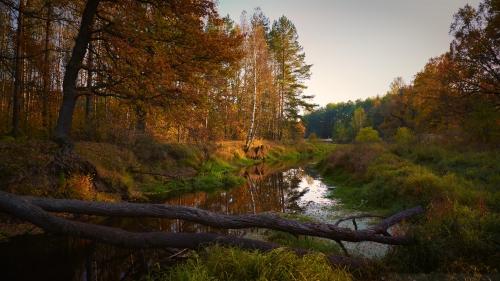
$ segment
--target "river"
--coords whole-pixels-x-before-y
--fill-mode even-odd
[[[288,166],[267,164],[253,166],[240,173],[247,178],[247,183],[228,191],[220,191],[212,194],[196,193],[174,199],[164,199],[163,203],[191,206],[222,214],[230,215],[256,213],[296,213],[310,216],[322,222],[331,223],[347,213],[336,207],[337,211],[332,211],[332,207],[340,204],[335,200],[325,198],[329,188],[314,171],[309,168],[310,161]],[[0,243],[0,280],[125,280],[138,271],[137,252],[81,239],[54,236],[46,234],[13,236],[9,241]],[[90,222],[117,227],[136,232],[155,231],[202,233],[209,232],[236,235],[241,234],[243,230],[220,230],[194,223],[177,220],[146,218],[134,219],[91,217]],[[148,250],[146,254],[147,262],[152,265],[166,254],[161,250]],[[350,250],[363,249],[367,246],[347,245]]]

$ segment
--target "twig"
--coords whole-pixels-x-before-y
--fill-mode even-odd
[[[362,214],[360,215],[350,216],[343,218],[339,219],[334,225],[334,226],[338,226],[341,222],[348,220],[352,220],[362,218],[374,217],[381,218],[386,218],[388,217],[379,215],[371,214]]]
[[[347,257],[351,257],[350,256],[347,250],[341,240],[335,240],[335,242],[337,242],[344,252]]]
[[[159,261],[154,264],[153,264],[152,268],[153,267],[169,260],[173,259],[173,258],[182,254],[185,253],[191,249],[185,248],[184,249],[163,259]]]
[[[150,175],[157,176],[167,177],[173,179],[181,178],[185,176],[193,176],[193,174],[188,173],[180,174],[174,175],[176,174],[170,174],[151,172],[146,172],[134,171],[130,171],[131,173],[144,174]]]
[[[141,228],[145,230],[149,230],[155,232],[156,232],[156,229],[153,228],[148,226],[148,227],[145,226],[140,223],[137,219],[138,218],[134,218],[134,220],[138,226],[143,227]]]

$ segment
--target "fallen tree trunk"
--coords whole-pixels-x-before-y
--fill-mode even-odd
[[[157,232],[135,233],[116,228],[73,221],[58,217],[48,212],[37,206],[31,201],[20,196],[0,191],[0,211],[12,214],[23,220],[32,223],[47,232],[55,235],[66,236],[88,239],[120,247],[134,249],[161,248],[169,247],[176,248],[186,248],[198,251],[201,247],[213,244],[217,244],[230,247],[240,247],[245,249],[267,251],[279,248],[281,246],[270,243],[238,237],[206,233],[207,234],[195,234],[177,233]],[[349,266],[364,266],[366,262],[338,255],[326,255],[331,263]],[[304,249],[292,248],[291,250],[296,252],[301,255],[308,254],[312,252]]]
[[[221,229],[238,229],[255,227],[272,229],[299,235],[313,236],[342,241],[355,242],[371,241],[391,245],[408,245],[415,241],[410,237],[399,237],[387,236],[387,229],[401,221],[422,213],[423,209],[419,206],[404,211],[387,218],[378,224],[367,229],[354,231],[350,229],[330,224],[303,222],[287,219],[275,214],[262,214],[234,215],[230,216],[217,214],[207,211],[187,206],[159,204],[117,203],[112,203],[33,197],[23,197],[27,200],[49,212],[63,212],[92,215],[126,217],[153,217],[186,220]]]
[[[169,247],[176,248],[186,248],[197,250],[205,245],[215,243],[225,246],[238,246],[246,249],[267,251],[281,247],[270,243],[243,238],[214,234],[192,234],[159,232],[135,233],[116,228],[68,220],[54,215],[48,212],[67,212],[81,214],[128,217],[156,217],[187,220],[219,228],[238,228],[261,227],[284,231],[291,233],[330,238],[336,241],[372,241],[395,245],[404,245],[412,242],[412,238],[383,236],[387,234],[387,228],[402,220],[423,212],[421,207],[410,209],[390,217],[386,219],[377,225],[366,230],[353,231],[349,229],[318,223],[301,223],[294,220],[285,219],[277,215],[251,215],[229,216],[220,215],[190,207],[154,204],[108,203],[41,198],[37,197],[20,196],[0,191],[0,211],[12,214],[43,229],[44,231],[57,235],[76,237],[93,240],[115,246],[134,249],[161,248]],[[339,255],[327,255],[330,262],[349,266],[364,266],[366,262]],[[302,255],[311,252],[303,249],[290,249]]]

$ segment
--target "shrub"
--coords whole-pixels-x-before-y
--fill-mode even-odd
[[[377,131],[370,127],[366,127],[361,129],[360,130],[355,138],[356,142],[377,142],[381,141],[381,140],[378,135],[378,131]]]
[[[444,200],[435,200],[427,209],[426,218],[410,230],[410,234],[418,239],[419,243],[409,246],[399,248],[394,256],[388,257],[396,264],[405,265],[411,267],[398,269],[406,272],[410,269],[415,272],[459,273],[463,274],[496,273],[500,262],[500,258],[498,242],[500,238],[500,217],[484,210],[463,206],[456,201]]]
[[[408,144],[414,141],[415,138],[413,133],[409,128],[405,127],[399,127],[396,134],[395,139],[398,144]]]
[[[308,141],[312,143],[314,143],[318,141],[318,137],[317,137],[316,133],[311,133],[308,137]]]
[[[324,167],[323,173],[328,173],[336,169],[342,169],[348,172],[354,173],[355,176],[362,178],[364,177],[370,163],[379,156],[387,151],[386,148],[379,144],[370,144],[366,145],[344,145],[340,146],[330,153],[320,165]]]

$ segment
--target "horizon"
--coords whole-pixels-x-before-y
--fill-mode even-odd
[[[394,79],[401,76],[406,83],[411,82],[416,74],[423,69],[428,60],[441,55],[448,51],[452,38],[448,33],[456,11],[468,3],[473,7],[477,8],[481,0],[439,0],[403,1],[394,0],[328,1],[318,0],[308,1],[306,10],[302,1],[296,0],[251,1],[233,0],[220,0],[217,8],[221,17],[228,15],[239,25],[241,13],[245,10],[252,15],[255,7],[260,7],[271,23],[283,15],[293,22],[298,31],[299,43],[306,55],[306,64],[313,64],[311,79],[305,81],[307,88],[303,94],[316,96],[312,102],[322,107],[329,103],[336,103],[367,99],[385,95]]]

